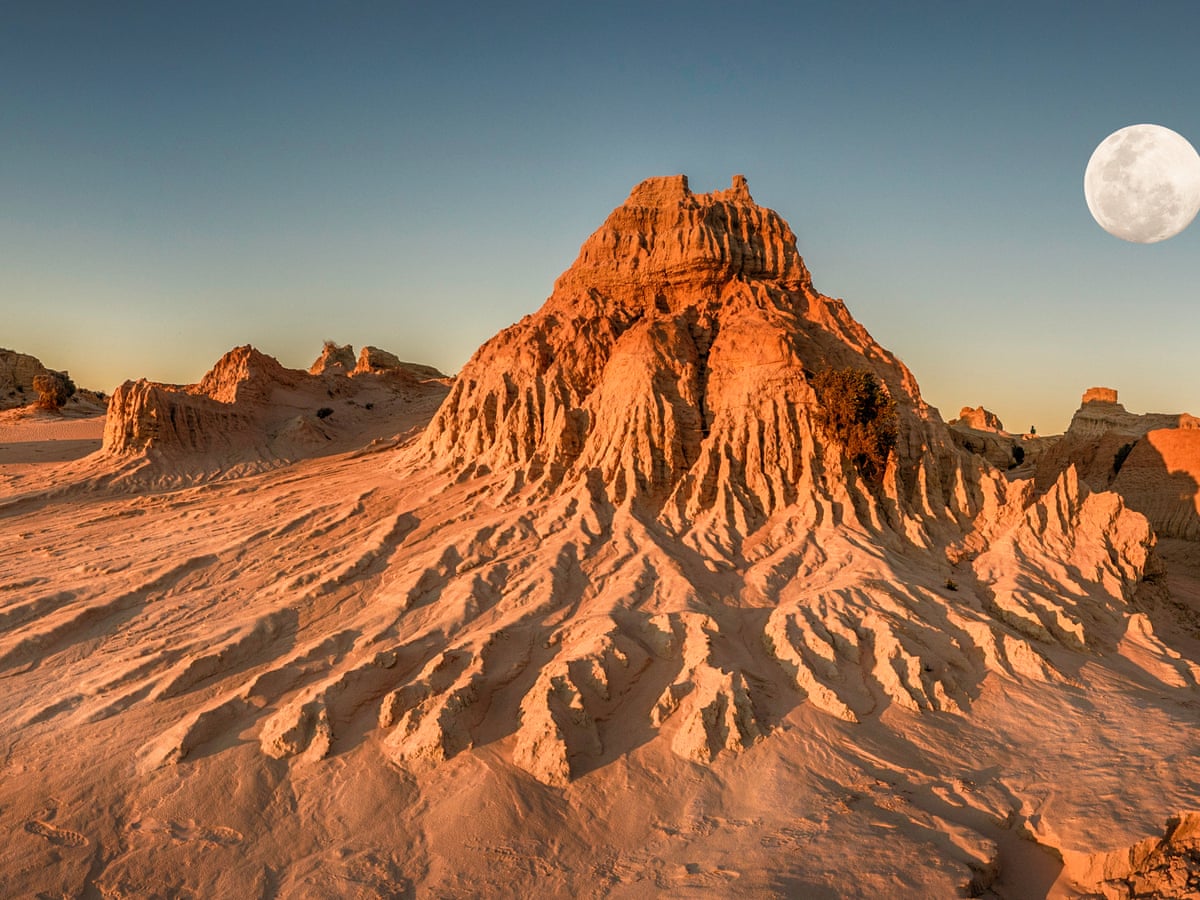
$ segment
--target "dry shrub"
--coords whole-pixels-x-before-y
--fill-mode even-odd
[[[819,419],[829,437],[841,445],[844,454],[852,463],[863,478],[874,483],[881,482],[889,455],[895,447],[898,435],[898,421],[895,402],[873,374],[848,368],[840,369],[829,368],[813,376],[812,384],[820,404]]]

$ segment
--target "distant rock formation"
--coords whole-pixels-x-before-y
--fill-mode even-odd
[[[309,374],[363,375],[368,374],[399,373],[418,380],[429,379],[446,379],[446,375],[434,367],[402,361],[394,354],[373,346],[364,346],[356,361],[352,344],[341,345],[327,340],[320,355],[309,368]]]
[[[36,357],[6,349],[0,349],[0,409],[8,409],[23,406],[36,400],[37,393],[33,386],[33,379],[50,371]]]
[[[1118,393],[1114,389],[1093,387],[1084,392],[1080,405],[1063,437],[1038,460],[1037,477],[1039,487],[1049,486],[1069,465],[1074,465],[1093,490],[1103,490],[1109,487],[1134,443],[1152,431],[1160,429],[1200,430],[1200,420],[1188,414],[1130,413],[1117,401]]]
[[[398,357],[387,351],[371,346],[364,346],[359,356],[354,371],[357,373],[377,371],[401,367],[401,362]]]
[[[62,391],[62,398],[77,415],[97,415],[103,412],[107,401],[104,395],[94,391],[74,388],[68,372],[49,369],[34,356],[0,348],[0,410],[19,408],[37,403],[41,392],[35,382],[39,381],[44,387],[53,383],[70,384],[73,389]]]
[[[1080,407],[1074,415],[1067,431],[1067,436],[1086,440],[1114,433],[1139,436],[1157,428],[1200,428],[1200,420],[1186,414],[1130,413],[1117,401],[1118,393],[1115,389],[1093,387],[1084,392]]]
[[[309,374],[348,374],[355,369],[355,359],[352,345],[340,345],[332,341],[326,341],[320,355],[309,368]]]
[[[1096,403],[1111,404],[1118,405],[1118,390],[1104,387],[1091,387],[1086,390],[1082,396],[1081,405],[1085,407],[1089,404]]]
[[[980,406],[975,408],[963,407],[958,417],[949,422],[951,436],[958,446],[985,459],[994,466],[1002,470],[1010,470],[1023,465],[1030,465],[1044,448],[1045,441],[1025,441],[1019,436],[1009,435],[997,415]]]
[[[358,375],[370,373],[379,374],[399,374],[420,380],[425,379],[446,380],[447,376],[434,367],[400,360],[396,355],[372,346],[364,346],[352,373]]]
[[[1036,460],[1036,486],[1046,489],[1072,467],[1093,491],[1113,490],[1119,494],[1127,505],[1148,518],[1158,536],[1200,540],[1200,419],[1188,414],[1133,414],[1118,402],[1118,392],[1111,388],[1088,388],[1066,433],[1058,439]]]
[[[959,425],[979,431],[987,431],[999,433],[1006,433],[1001,420],[995,414],[981,406],[975,408],[963,407],[959,413],[959,417],[950,421],[949,425]]]
[[[140,380],[123,383],[112,395],[102,451],[113,457],[138,455],[179,460],[188,456],[197,464],[215,468],[236,463],[271,463],[350,448],[374,427],[382,438],[397,421],[407,421],[405,411],[427,407],[445,396],[445,383],[396,368],[394,377],[381,380],[376,374],[356,372],[352,348],[328,342],[310,372],[285,368],[278,361],[246,344],[225,354],[197,384],[182,386]]]

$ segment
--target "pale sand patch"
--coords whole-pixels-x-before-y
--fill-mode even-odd
[[[77,459],[100,449],[105,425],[105,415],[75,416],[40,413],[24,409],[18,409],[0,413],[0,465],[62,462]]]

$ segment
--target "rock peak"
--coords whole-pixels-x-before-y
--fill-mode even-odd
[[[731,187],[724,191],[713,192],[712,197],[730,202],[738,202],[753,205],[754,201],[750,193],[746,177],[741,174],[735,174],[732,178]]]
[[[578,258],[556,284],[555,295],[575,303],[580,296],[606,298],[614,310],[636,315],[646,308],[681,310],[679,294],[686,294],[693,302],[707,290],[733,280],[776,283],[794,292],[811,289],[811,278],[797,250],[795,234],[779,214],[753,202],[744,175],[734,175],[730,189],[701,194],[691,192],[686,175],[649,178],[635,186],[626,200],[583,245]]]
[[[688,175],[678,174],[670,176],[658,176],[645,179],[633,188],[623,207],[668,207],[683,204],[700,206],[713,202],[722,202],[755,205],[749,190],[746,176],[742,174],[733,174],[730,189],[697,195],[690,190]]]
[[[1118,390],[1105,387],[1090,387],[1084,393],[1081,400],[1081,405],[1085,405],[1091,403],[1099,403],[1118,404]]]
[[[633,188],[623,207],[664,207],[694,200],[695,196],[690,189],[688,178],[684,173],[671,176],[658,176],[645,179]]]
[[[924,450],[939,440],[926,427],[927,414],[912,376],[852,318],[842,303],[814,292],[790,228],[778,213],[753,203],[744,176],[734,176],[729,190],[693,195],[683,175],[643,180],[587,241],[543,308],[492,339],[467,363],[422,440],[423,451],[442,465],[511,477],[513,485],[538,483],[540,491],[585,483],[617,505],[628,501],[684,530],[695,528],[721,554],[779,510],[818,509],[827,490],[844,491],[835,502],[853,509],[849,484],[858,478],[825,433],[826,419],[813,379],[827,370],[847,370],[863,384],[862,375],[899,406],[904,437],[897,445],[893,476],[916,481]],[[923,476],[927,485],[944,482],[939,472]]]
[[[996,414],[981,406],[973,408],[964,406],[960,411],[958,418],[950,421],[951,425],[957,424],[980,431],[988,431],[1000,433],[1005,432],[1003,424]]]

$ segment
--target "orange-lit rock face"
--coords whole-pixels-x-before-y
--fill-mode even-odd
[[[960,412],[958,419],[951,423],[978,430],[984,431],[1003,432],[1004,427],[1000,419],[995,414],[981,406],[975,408],[963,407]]]
[[[0,410],[24,405],[33,401],[38,396],[33,387],[33,379],[48,372],[47,368],[34,356],[0,348]]]
[[[1158,536],[1200,541],[1200,428],[1165,428],[1148,431],[1142,438],[1127,442],[1128,452],[1110,488],[1120,494],[1128,506],[1144,514],[1151,521]]]
[[[256,411],[269,401],[276,388],[294,386],[304,377],[304,373],[286,369],[274,359],[248,345],[229,350],[197,384],[187,386],[165,385],[144,380],[125,382],[114,392],[105,429],[104,450],[114,454],[134,453],[153,448],[192,452],[236,447],[254,420]],[[252,448],[258,453],[261,441]]]
[[[911,374],[852,318],[841,301],[816,293],[789,226],[776,212],[756,205],[740,175],[726,191],[694,195],[683,175],[643,181],[587,241],[542,308],[487,342],[464,368],[424,438],[427,455],[439,465],[518,471],[524,484],[600,483],[615,504],[631,498],[683,526],[711,514],[743,535],[783,508],[837,495],[852,510],[838,447],[822,450],[812,374],[833,366],[871,372],[897,403],[901,428],[890,479],[903,512],[910,508],[913,491],[926,496],[920,507],[944,510],[943,479],[932,471],[951,454],[943,435],[930,432],[928,423],[937,416],[924,404]]]
[[[1118,392],[1114,389],[1102,387],[1093,387],[1086,390],[1082,397],[1081,404],[1096,403],[1105,403],[1114,404],[1118,403]]]
[[[435,369],[400,362],[394,355],[368,346],[356,368],[351,348],[328,344],[309,372],[285,368],[276,360],[248,345],[229,350],[196,385],[167,385],[142,380],[125,382],[112,394],[102,448],[107,457],[168,457],[211,472],[236,464],[265,465],[353,448],[375,436],[387,436],[387,425],[424,422],[428,413],[419,412],[445,396],[444,377]]]
[[[555,283],[555,306],[565,312],[598,291],[609,302],[610,312],[634,315],[651,311],[680,311],[697,306],[697,291],[735,279],[772,282],[797,292],[811,287],[811,278],[796,248],[795,237],[786,222],[775,212],[754,204],[743,176],[736,176],[730,190],[697,195],[689,190],[686,175],[648,179],[634,188],[629,197],[583,245],[575,264]]]

